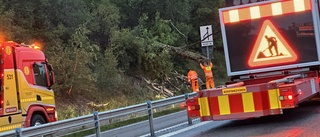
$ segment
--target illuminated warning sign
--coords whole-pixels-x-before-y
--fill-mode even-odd
[[[251,67],[269,65],[270,65],[293,62],[297,60],[297,56],[295,52],[282,36],[276,28],[269,20],[265,20],[261,28],[256,41],[254,45],[248,61],[248,65]]]
[[[284,1],[278,2],[265,4],[261,5],[253,6],[242,8],[231,10],[227,10],[222,13],[224,23],[232,23],[247,20],[257,19],[265,17],[283,15],[293,13],[306,11],[311,10],[311,1],[309,0],[286,0],[288,1]],[[247,0],[242,0],[245,1],[249,1]],[[234,0],[237,1],[239,0]]]

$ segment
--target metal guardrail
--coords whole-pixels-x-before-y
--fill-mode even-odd
[[[97,137],[100,137],[100,122],[104,121],[125,116],[133,114],[140,112],[147,111],[149,119],[150,129],[150,135],[155,136],[153,124],[153,109],[163,107],[170,105],[184,102],[190,97],[196,96],[196,93],[188,93],[190,94],[181,95],[160,100],[152,101],[148,101],[144,103],[139,104],[121,108],[103,112],[93,112],[93,115],[87,115],[69,119],[59,121],[45,124],[37,126],[25,128],[17,128],[16,130],[0,133],[0,137],[13,137],[32,136],[55,135],[63,130],[67,130],[72,128],[76,128],[80,129],[84,127],[88,127],[88,129],[93,128],[95,129]],[[189,117],[188,120],[189,124],[192,124],[192,121]]]

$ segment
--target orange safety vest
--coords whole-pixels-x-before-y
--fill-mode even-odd
[[[212,68],[212,64],[210,61],[210,66],[203,66],[200,62],[200,67],[204,70],[205,76],[205,77],[210,78],[214,77],[213,76],[211,68]]]
[[[190,82],[192,80],[198,79],[198,74],[195,72],[197,71],[191,70],[188,72],[188,82]]]

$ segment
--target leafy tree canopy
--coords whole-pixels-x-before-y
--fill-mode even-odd
[[[190,51],[201,55],[199,31],[199,26],[211,24],[215,28],[213,33],[215,44],[214,57],[213,61],[215,65],[214,73],[218,73],[216,79],[225,79],[224,63],[219,24],[218,8],[223,6],[223,0],[185,0],[181,1],[163,0],[42,0],[32,0],[28,1],[14,0],[0,0],[0,40],[12,40],[18,42],[31,43],[35,42],[39,44],[49,60],[54,66],[57,82],[54,89],[58,97],[63,98],[65,94],[78,94],[82,95],[88,93],[123,94],[130,94],[143,93],[149,90],[142,85],[133,87],[131,79],[143,78],[162,83],[169,80],[173,73],[177,73],[182,75],[186,75],[187,67],[197,68],[200,75],[202,75],[197,62],[190,61],[175,54],[168,46]],[[188,90],[181,83],[173,84],[174,90]],[[98,97],[91,94],[87,94],[87,98],[98,100]],[[170,79],[177,79],[176,75]]]

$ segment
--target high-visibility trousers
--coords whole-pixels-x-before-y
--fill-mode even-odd
[[[193,79],[192,81],[191,79],[191,85],[193,92],[195,92],[199,91],[198,79],[197,81],[197,79]]]
[[[215,88],[214,79],[213,77],[206,77],[206,88],[208,89]]]

